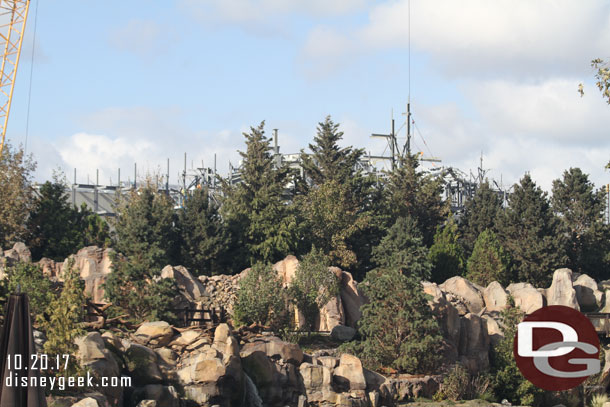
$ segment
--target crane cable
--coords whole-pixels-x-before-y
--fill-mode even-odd
[[[40,0],[36,0],[36,3],[34,19],[34,26],[32,48],[31,63],[29,81],[29,86],[27,106],[25,138],[23,160],[27,159],[26,158],[27,152],[27,146],[29,130],[29,123],[31,103],[31,98],[33,78],[33,72],[35,57],[36,36],[37,30],[37,24],[38,8]]]

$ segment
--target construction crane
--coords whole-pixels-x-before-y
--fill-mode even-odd
[[[0,147],[0,159],[1,159],[5,140],[8,121],[15,81],[22,45],[30,2],[30,0],[0,0],[0,45],[3,52],[0,70],[0,120],[2,124]]]

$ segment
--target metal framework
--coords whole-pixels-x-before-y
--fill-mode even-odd
[[[16,76],[22,45],[30,2],[30,0],[0,0],[0,34],[1,46],[3,51],[2,60],[0,71],[0,120],[2,124],[0,148],[0,159],[2,156],[2,152],[5,140],[6,132]]]

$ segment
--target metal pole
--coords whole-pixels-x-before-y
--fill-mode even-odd
[[[167,162],[167,170],[166,187],[166,192],[169,196],[169,183],[170,165],[170,160],[168,157]]]
[[[134,179],[133,188],[136,189],[137,187],[137,163],[134,163]]]

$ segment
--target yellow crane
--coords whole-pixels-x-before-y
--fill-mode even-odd
[[[0,147],[0,159],[1,159],[5,140],[6,132],[16,76],[22,45],[30,2],[30,0],[0,0],[0,46],[3,52],[0,70],[0,120],[2,124]]]

